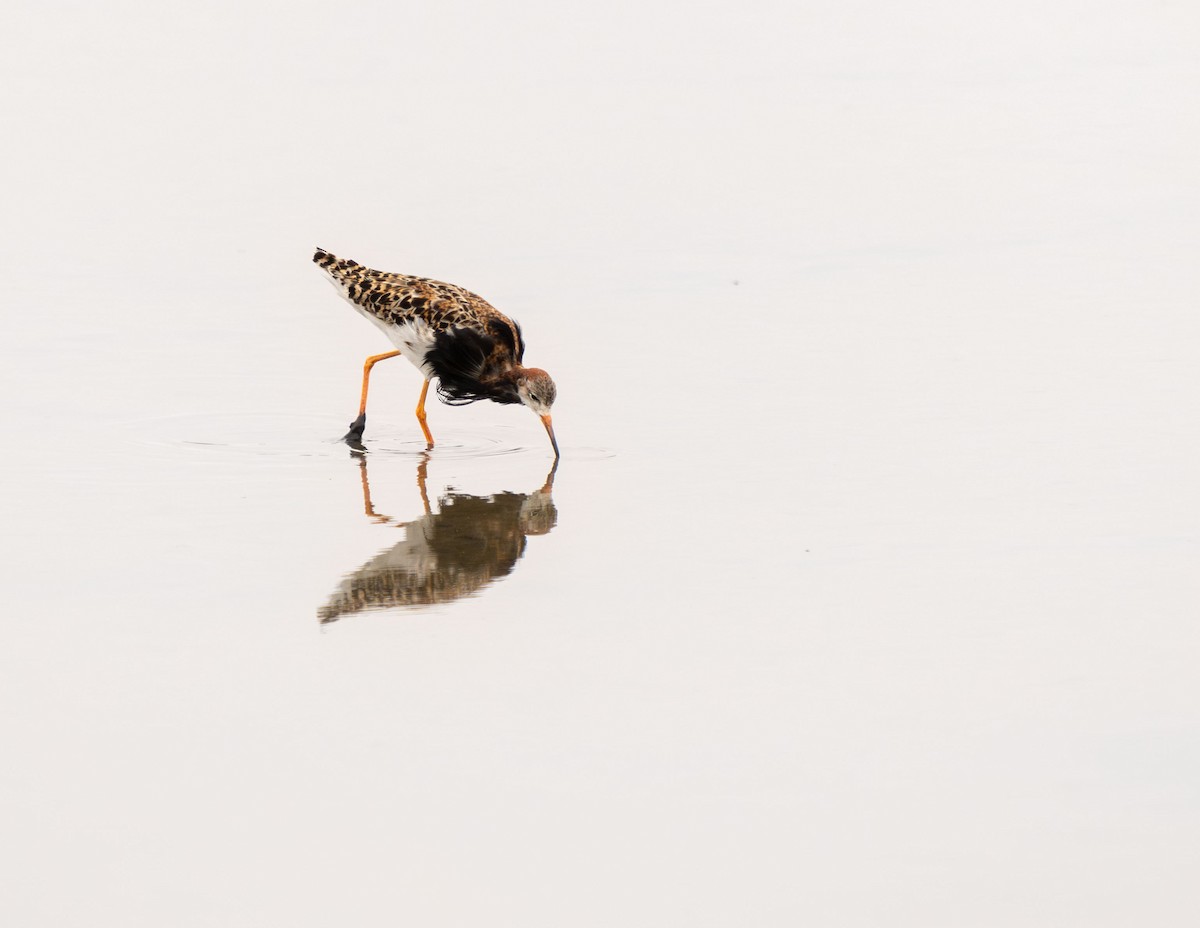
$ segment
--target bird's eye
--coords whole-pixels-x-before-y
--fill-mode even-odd
[[[535,402],[539,402],[539,398],[534,394],[530,393],[530,399]]]

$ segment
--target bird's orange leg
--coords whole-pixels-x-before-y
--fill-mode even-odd
[[[427,441],[427,450],[432,450],[434,446],[434,439],[427,425],[425,409],[425,403],[430,381],[425,379],[415,412],[423,432]]]
[[[350,430],[343,440],[354,443],[360,443],[365,425],[365,415],[367,402],[370,372],[375,363],[399,355],[401,351],[395,350],[384,354],[368,357],[364,363],[364,369],[360,403],[359,416],[350,426]]]
[[[401,352],[396,350],[382,354],[369,357],[365,361],[359,413],[360,416],[365,416],[368,394],[369,378],[372,367],[379,361],[398,356]]]

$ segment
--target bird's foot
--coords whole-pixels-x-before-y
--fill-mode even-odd
[[[365,413],[358,416],[349,426],[349,430],[343,439],[346,443],[357,450],[363,450],[362,438],[365,427],[366,419]]]

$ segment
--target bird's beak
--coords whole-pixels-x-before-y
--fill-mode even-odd
[[[550,439],[555,454],[556,460],[560,455],[552,423],[552,418],[550,414],[540,416],[541,420],[545,427]]]

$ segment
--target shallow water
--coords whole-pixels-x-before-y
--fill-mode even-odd
[[[8,147],[5,254],[3,592],[0,920],[13,925],[1066,925],[1189,924],[1200,912],[1193,871],[1200,816],[1196,606],[1200,459],[1196,245],[1200,244],[1194,14],[1179,7],[1012,5],[749,6],[737,12],[619,4],[595,22],[551,9],[371,11],[372,29],[315,8],[286,22],[253,1],[176,23],[133,10],[17,18],[5,71],[25,89],[0,103],[22,143]],[[362,359],[387,344],[333,295],[308,258],[317,244],[371,265],[461,282],[522,321],[532,362],[556,377],[557,468],[538,419],[515,407],[429,405],[437,448],[426,454],[413,413],[421,379],[401,360],[376,367],[364,455],[339,442],[356,410]]]

